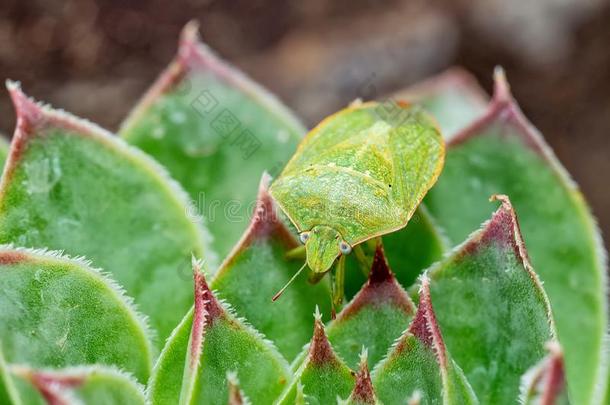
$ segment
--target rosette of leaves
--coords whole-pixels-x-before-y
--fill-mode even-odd
[[[491,101],[466,74],[455,70],[378,102],[387,104],[400,97],[420,104],[438,119],[448,145],[444,171],[406,227],[367,247],[369,268],[350,265],[345,277],[349,302],[330,320],[329,280],[312,284],[304,272],[275,304],[270,299],[293,275],[302,263],[290,259],[290,252],[300,244],[267,191],[273,176],[291,156],[305,130],[291,112],[252,81],[222,61],[197,39],[195,26],[189,24],[183,33],[177,57],[130,115],[117,136],[83,120],[33,101],[14,83],[7,84],[17,112],[17,126],[7,155],[0,191],[0,404],[142,403],[159,404],[332,404],[515,404],[598,404],[607,400],[605,258],[596,225],[580,193],[538,133],[520,111],[500,70],[496,74],[496,88]]]

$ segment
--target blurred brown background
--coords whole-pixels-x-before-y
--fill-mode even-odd
[[[217,1],[209,0],[152,1],[50,0],[0,0],[0,77],[21,80],[27,93],[115,130],[138,98],[173,57],[180,29],[189,19],[199,19],[204,40],[225,57],[276,93],[311,125],[321,117],[355,98],[361,85],[372,83],[380,94],[396,90],[453,65],[461,65],[473,72],[489,92],[493,66],[504,65],[515,95],[528,117],[540,128],[559,157],[582,188],[606,234],[610,235],[610,190],[606,176],[610,174],[610,3],[606,0],[386,0],[287,1],[253,0]],[[14,125],[13,111],[6,93],[0,91],[0,132],[11,133]]]

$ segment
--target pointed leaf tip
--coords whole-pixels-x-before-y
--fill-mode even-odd
[[[322,317],[318,309],[315,314],[314,331],[309,351],[309,355],[311,362],[318,365],[328,363],[334,363],[338,361],[333,349],[326,335],[325,329],[321,317]]]
[[[388,281],[394,281],[394,276],[392,272],[389,267],[384,252],[383,247],[380,243],[376,249],[373,262],[369,276],[368,284],[379,284]]]
[[[183,62],[186,66],[190,66],[190,62],[199,58],[200,51],[199,46],[203,45],[199,33],[200,26],[198,21],[194,20],[190,20],[184,27],[180,35],[178,54],[178,60]]]
[[[373,405],[377,403],[377,401],[373,386],[369,369],[368,370],[366,349],[363,349],[361,357],[361,361],[358,373],[356,375],[356,380],[355,385],[350,397],[350,403],[369,405]]]
[[[17,121],[17,126],[15,136],[21,136],[20,134],[27,133],[31,126],[34,126],[41,119],[42,113],[41,105],[40,105],[33,99],[27,96],[23,91],[19,82],[8,80],[6,82],[6,86],[15,109]]]
[[[205,326],[210,324],[221,315],[225,312],[221,305],[213,294],[208,285],[198,261],[193,262],[194,292],[194,309],[188,356],[191,373],[196,369],[200,359],[203,342]]]
[[[317,306],[316,304],[314,314],[313,314],[315,322],[322,322],[322,315],[318,305]]]
[[[13,373],[30,382],[33,386],[49,404],[66,405],[72,403],[71,399],[73,399],[69,394],[69,389],[73,389],[81,385],[85,382],[85,376],[74,374],[72,375],[68,374],[64,375],[34,370],[27,367],[14,366],[12,369]]]
[[[200,24],[197,20],[193,19],[186,23],[181,32],[180,37],[180,43],[196,43],[199,39]]]
[[[398,282],[389,266],[385,256],[383,247],[380,243],[376,249],[369,277],[367,282],[354,298],[338,315],[337,320],[343,320],[352,316],[362,308],[368,305],[377,305],[384,302],[390,302],[397,307],[401,309],[407,314],[412,315],[415,311],[415,306]]]
[[[510,90],[510,86],[507,80],[506,75],[504,69],[500,66],[496,66],[493,73],[494,81],[494,85],[493,100],[498,103],[507,103],[513,100],[513,98]]]
[[[361,352],[359,356],[360,363],[360,367],[364,366],[363,365],[367,366],[368,358],[368,350],[367,348],[363,346],[361,350]]]
[[[268,190],[271,182],[271,176],[266,172],[264,172],[260,180],[258,192],[256,208],[246,235],[250,235],[256,237],[266,236],[276,229],[283,230],[282,234],[285,238],[288,231],[278,218],[275,203]]]
[[[255,240],[263,239],[271,237],[274,233],[284,242],[287,247],[292,248],[298,246],[297,242],[294,237],[278,216],[277,210],[275,202],[268,191],[272,177],[265,171],[260,179],[256,204],[256,206],[247,229],[221,266],[219,273],[222,273],[238,255],[252,245]]]
[[[334,348],[349,367],[354,368],[358,367],[359,348],[363,346],[367,347],[368,366],[372,367],[383,358],[394,341],[399,338],[415,314],[415,305],[398,282],[387,264],[382,247],[378,246],[375,255],[368,281],[328,327],[328,336]]]
[[[437,356],[439,364],[443,367],[447,366],[446,359],[446,349],[443,341],[432,305],[430,294],[430,280],[425,274],[421,278],[421,285],[419,295],[419,303],[417,312],[408,330],[412,334],[427,346],[433,349]]]
[[[259,86],[251,83],[243,74],[227,64],[211,49],[203,42],[199,33],[199,23],[195,20],[191,20],[186,24],[181,33],[177,58],[177,62],[181,65],[183,71],[202,69],[211,71],[219,77],[239,87],[245,89],[249,86]]]
[[[197,317],[197,313],[204,314],[206,323],[212,322],[225,312],[220,303],[212,292],[206,280],[204,273],[201,268],[200,262],[196,261],[193,266],[193,270],[195,289],[195,317]]]
[[[462,251],[466,254],[474,253],[482,247],[491,244],[495,244],[513,249],[517,258],[521,261],[530,273],[534,276],[525,245],[522,238],[518,221],[516,214],[508,196],[499,194],[490,196],[490,201],[498,201],[502,204],[493,214],[490,220],[484,224],[484,226],[477,236],[469,240]]]
[[[295,372],[292,382],[288,385],[276,403],[281,405],[307,403],[336,403],[337,398],[348,398],[355,384],[355,374],[334,351],[326,335],[324,326],[317,311],[314,327],[313,336],[310,342],[306,357]],[[302,390],[298,387],[302,383]]]

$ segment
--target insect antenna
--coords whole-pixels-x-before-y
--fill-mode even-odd
[[[307,266],[307,262],[306,261],[303,265],[292,277],[272,298],[273,303],[274,302],[278,299],[280,298],[280,297],[289,286],[298,276],[305,268]]]

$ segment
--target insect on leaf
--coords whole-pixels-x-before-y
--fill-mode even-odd
[[[314,272],[326,272],[342,251],[342,243],[354,246],[366,240],[403,228],[407,223],[429,188],[434,184],[442,168],[444,157],[444,145],[441,135],[429,116],[419,109],[402,104],[384,104],[371,102],[347,108],[325,119],[305,137],[282,173],[271,185],[270,192],[300,232],[308,231],[306,244],[308,265]]]

